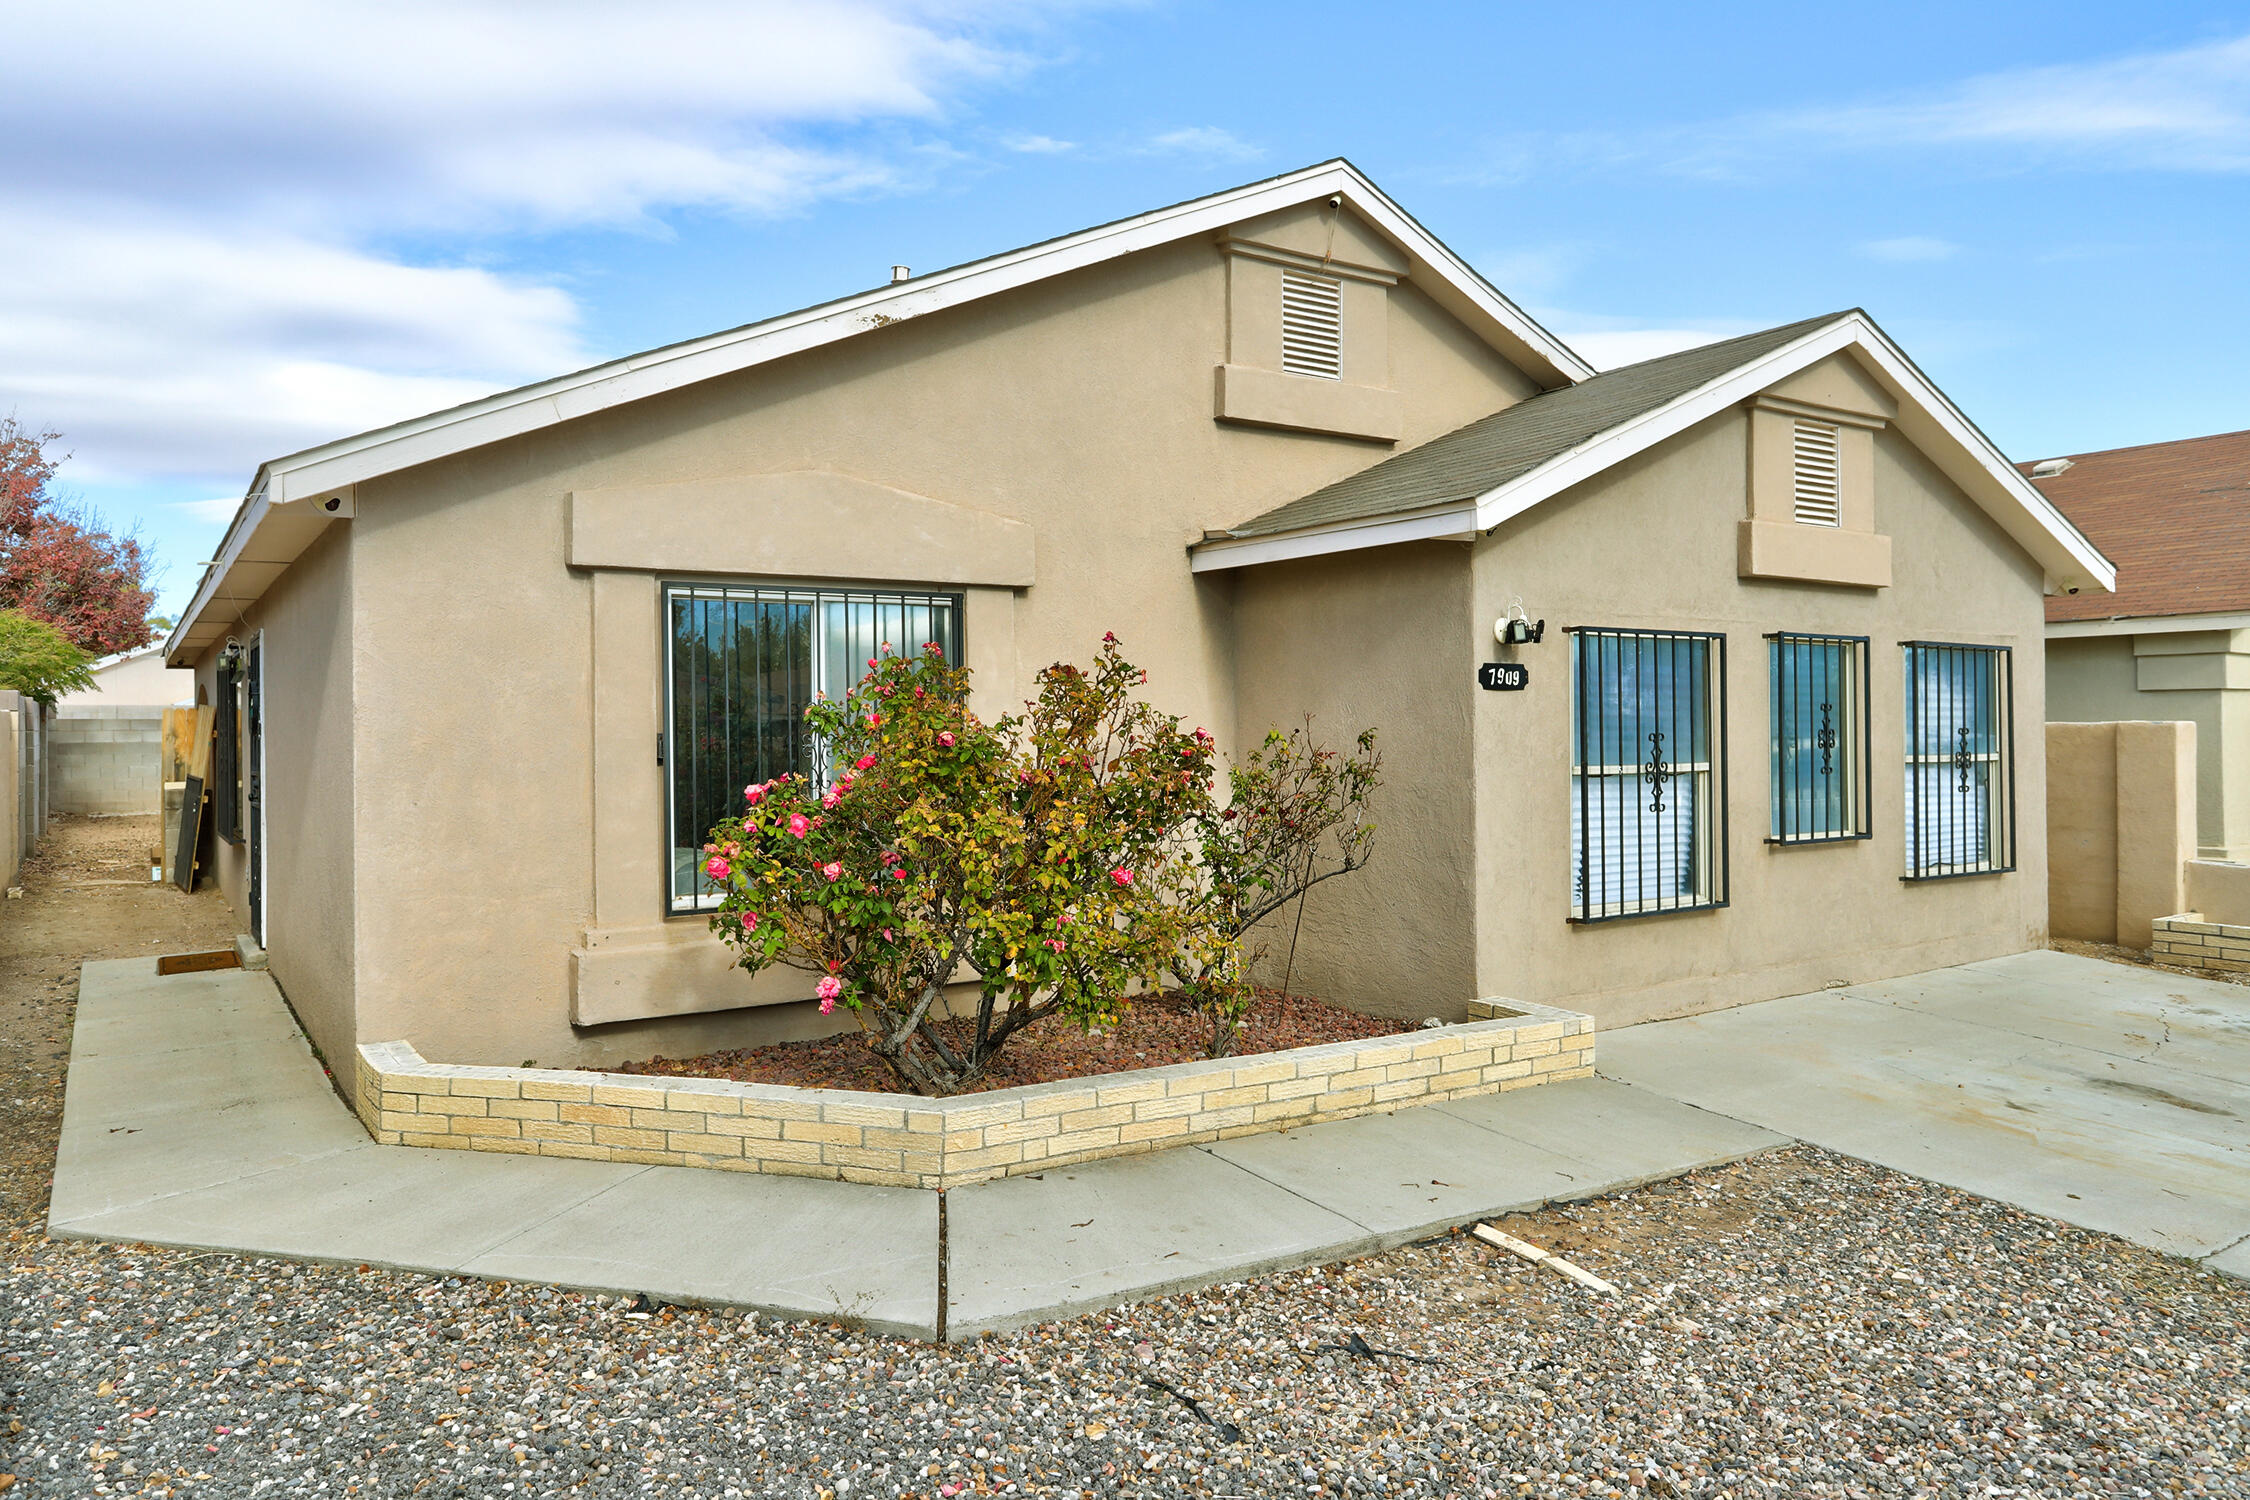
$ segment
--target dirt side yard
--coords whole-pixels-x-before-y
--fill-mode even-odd
[[[58,819],[18,877],[24,895],[0,904],[0,1220],[13,1230],[43,1224],[59,1125],[79,966],[83,961],[219,948],[230,945],[241,923],[214,887],[190,895],[150,881],[148,852],[160,837],[159,818],[150,817]]]
[[[222,902],[146,886],[146,831],[124,822],[61,826],[0,916],[0,1170],[8,1244],[0,1300],[0,1500],[21,1496],[642,1497],[959,1500],[963,1496],[1728,1496],[2250,1496],[2250,1288],[2130,1245],[1803,1146],[1606,1198],[1512,1217],[1501,1227],[1574,1257],[1621,1289],[1603,1298],[1460,1235],[1357,1260],[1160,1299],[948,1349],[878,1338],[841,1325],[778,1325],[747,1314],[374,1269],[46,1240],[42,1223],[80,958],[211,948],[235,930]]]

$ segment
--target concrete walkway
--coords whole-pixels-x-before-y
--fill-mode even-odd
[[[237,970],[157,978],[152,958],[84,965],[50,1217],[50,1233],[510,1279],[755,1308],[781,1316],[849,1319],[901,1336],[962,1338],[1151,1295],[1364,1253],[1477,1219],[1611,1191],[1785,1144],[1785,1137],[1621,1082],[1587,1080],[957,1188],[938,1194],[803,1179],[374,1145],[334,1093],[267,974]],[[943,1323],[938,1306],[941,1252],[950,1270]]]
[[[1600,1033],[1599,1074],[1844,1153],[2250,1277],[2250,987],[2040,951],[1865,985]]]

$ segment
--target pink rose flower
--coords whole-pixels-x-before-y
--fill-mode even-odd
[[[820,867],[822,873],[830,882],[834,882],[841,877],[844,867],[840,861],[833,861]]]
[[[869,713],[865,720],[867,726],[871,728],[879,727],[883,721],[880,713]]]
[[[758,913],[745,911],[740,915],[740,921],[745,933],[755,931],[760,921],[760,917]]]
[[[1050,938],[1045,940],[1045,945],[1053,951],[1059,953],[1065,950],[1066,945],[1063,940]]]
[[[794,814],[789,818],[787,827],[790,834],[801,840],[806,837],[811,826],[810,820],[804,814]]]
[[[1121,887],[1126,887],[1132,885],[1134,880],[1134,873],[1127,867],[1116,867],[1109,872],[1110,877],[1115,884]]]
[[[725,880],[729,875],[731,867],[725,858],[715,855],[704,865],[704,873],[714,881]]]
[[[889,873],[891,878],[898,881],[905,881],[908,877],[907,872],[901,867],[894,867]]]
[[[821,804],[824,809],[832,809],[841,800],[842,792],[841,787],[831,786],[821,797]]]
[[[876,764],[877,758],[873,753],[861,756],[854,764],[856,769],[860,771],[868,770]]]
[[[956,738],[951,732],[941,732],[937,737],[937,741],[941,746],[949,748],[955,746]]]
[[[830,975],[822,978],[815,989],[820,1001],[820,1012],[825,1015],[832,1013],[837,998],[842,994],[843,984],[837,977]]]
[[[755,806],[763,801],[770,784],[754,784],[744,788],[744,796],[748,805]]]

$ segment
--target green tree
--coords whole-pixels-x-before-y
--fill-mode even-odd
[[[58,628],[13,609],[0,609],[0,688],[17,690],[44,706],[52,707],[60,693],[93,687],[94,681],[89,666],[92,657],[75,645]]]

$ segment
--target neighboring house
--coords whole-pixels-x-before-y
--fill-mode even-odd
[[[2197,724],[2199,857],[2250,862],[2250,431],[2031,461],[2022,466],[2042,492],[2118,565],[2117,591],[2057,595],[2047,603],[2048,718],[2058,721],[2187,720]]]
[[[158,708],[194,704],[195,674],[187,669],[167,666],[162,643],[104,657],[90,664],[95,686],[58,695],[57,707],[65,710],[84,707]]]
[[[154,814],[162,810],[161,761],[162,715],[165,707],[193,703],[196,685],[193,671],[167,666],[162,645],[153,645],[93,662],[94,687],[59,695],[50,727],[50,791],[53,812],[86,815]]]
[[[1598,376],[1346,163],[1333,162],[338,441],[264,465],[168,648],[244,732],[220,746],[221,879],[265,940],[274,972],[329,1058],[364,1040],[405,1038],[440,1060],[558,1066],[827,1032],[797,972],[744,976],[706,930],[693,850],[747,782],[812,762],[797,729],[811,692],[842,692],[876,643],[937,640],[975,671],[975,708],[991,716],[1022,702],[1045,663],[1087,659],[1114,628],[1162,706],[1240,746],[1308,714],[1333,744],[1376,724],[1387,757],[1374,868],[1311,899],[1293,972],[1300,989],[1388,1015],[1459,1017],[1481,995],[1566,1003],[1615,1024],[2029,949],[2045,939],[2043,592],[2108,588],[2109,566],[1862,312],[1837,313]],[[1521,602],[1532,641],[1497,645],[1494,624]]]

